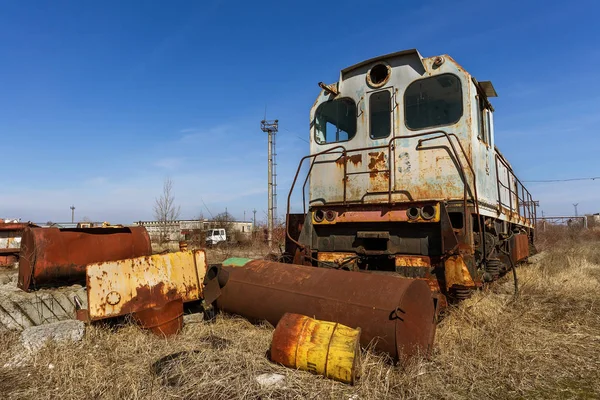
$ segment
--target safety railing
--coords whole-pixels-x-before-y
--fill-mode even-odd
[[[500,206],[505,208],[512,214],[516,213],[517,216],[524,218],[529,225],[533,225],[536,219],[536,207],[534,202],[530,193],[516,176],[511,168],[505,160],[496,153],[495,160],[498,196],[498,202]],[[506,182],[502,182],[502,174],[500,172],[499,164],[506,170]],[[508,201],[503,198],[503,193],[507,193]]]
[[[302,167],[306,160],[312,160],[302,187],[303,211],[306,216],[306,186],[315,164],[337,162],[339,158],[333,160],[317,161],[318,157],[335,154],[339,154],[343,161],[343,197],[342,204],[347,206],[347,181],[348,175],[347,166],[348,154],[360,152],[388,148],[388,168],[383,170],[354,172],[350,174],[370,173],[374,172],[381,173],[389,172],[388,190],[384,192],[373,192],[369,194],[388,194],[388,203],[393,204],[392,194],[401,192],[392,187],[392,173],[395,169],[396,161],[392,154],[396,140],[415,138],[436,135],[436,136],[420,139],[417,145],[417,150],[426,150],[430,147],[423,147],[423,143],[438,139],[446,139],[449,147],[458,167],[457,170],[463,182],[463,220],[463,226],[466,226],[467,207],[469,195],[475,206],[477,214],[479,214],[479,208],[475,175],[473,167],[460,140],[455,134],[446,132],[442,130],[437,130],[415,134],[392,137],[386,145],[359,148],[348,150],[343,145],[337,145],[321,152],[305,156],[301,159],[290,189],[287,201],[286,224],[286,236],[298,246],[304,247],[289,234],[289,218],[292,195]],[[456,141],[472,175],[472,188],[468,181],[463,164],[456,146],[452,138]]]

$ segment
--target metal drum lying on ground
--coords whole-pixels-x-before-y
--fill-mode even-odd
[[[229,274],[228,279],[217,302],[217,307],[223,311],[240,315],[252,321],[267,320],[275,327],[285,313],[295,313],[309,316],[322,320],[336,322],[352,327],[361,327],[361,343],[364,347],[372,343],[377,350],[389,353],[394,359],[402,361],[419,354],[427,357],[432,346],[435,332],[435,307],[430,289],[425,281],[371,273],[353,272],[302,266],[259,260],[236,259],[223,262],[223,272]]]
[[[302,315],[290,313],[286,313],[279,322],[274,332],[270,352],[270,357],[272,361],[288,367],[304,370],[346,383],[353,384],[355,383],[360,355],[360,328],[354,329],[338,323],[318,320]]]
[[[85,266],[90,263],[112,261],[142,256],[149,256],[152,252],[150,239],[144,227],[120,227],[116,228],[87,228],[69,229],[47,228],[26,228],[23,232],[21,242],[21,250],[19,260],[19,269],[18,286],[25,291],[42,286],[65,285],[77,283],[85,284]]]
[[[170,336],[179,333],[183,326],[183,299],[179,297],[162,305],[152,307],[133,313],[133,318],[142,328],[146,329],[159,336]]]

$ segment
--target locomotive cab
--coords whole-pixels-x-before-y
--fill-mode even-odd
[[[448,55],[424,58],[415,50],[407,50],[364,61],[341,71],[339,81],[328,85],[320,82],[321,91],[310,112],[310,154],[302,159],[291,190],[302,190],[306,212],[298,214],[288,214],[286,251],[291,262],[313,266],[393,274],[427,280],[434,291],[461,298],[487,280],[492,280],[523,256],[523,249],[517,255],[514,248],[532,239],[534,212],[530,195],[517,179],[510,166],[494,146],[493,109],[488,99],[496,94],[491,82],[478,82]],[[303,165],[309,165],[307,177],[299,177]]]

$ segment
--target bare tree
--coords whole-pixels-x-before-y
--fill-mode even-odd
[[[235,219],[232,215],[227,212],[222,213],[218,214],[212,219],[212,224],[216,228],[222,228],[226,230],[227,234],[230,234],[232,230],[234,225]]]
[[[163,184],[163,190],[162,195],[155,200],[154,213],[155,218],[159,223],[159,237],[160,243],[164,243],[167,240],[169,232],[169,224],[179,218],[180,212],[180,206],[175,206],[174,202],[175,199],[172,193],[173,186],[173,182],[170,178],[166,178]]]

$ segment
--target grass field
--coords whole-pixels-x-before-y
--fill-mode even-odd
[[[119,327],[93,326],[88,328],[83,342],[64,347],[48,347],[23,365],[1,368],[5,363],[24,351],[20,346],[18,334],[8,333],[0,336],[0,399],[81,399],[86,398],[119,399],[206,399],[258,398],[367,399],[402,398],[445,399],[600,398],[600,239],[594,234],[563,233],[543,236],[537,244],[543,252],[517,269],[520,293],[514,298],[512,274],[504,277],[490,288],[449,309],[438,328],[434,354],[430,360],[415,360],[410,366],[394,366],[385,357],[366,350],[361,355],[360,380],[353,387],[304,372],[287,369],[270,363],[265,355],[270,343],[273,327],[266,325],[255,326],[241,318],[220,315],[214,323],[196,322],[187,323],[182,334],[169,339],[162,339],[145,332],[130,324]],[[254,377],[267,372],[275,372],[286,376],[283,387],[261,387]],[[178,352],[186,352],[172,360],[153,365],[159,358]]]

